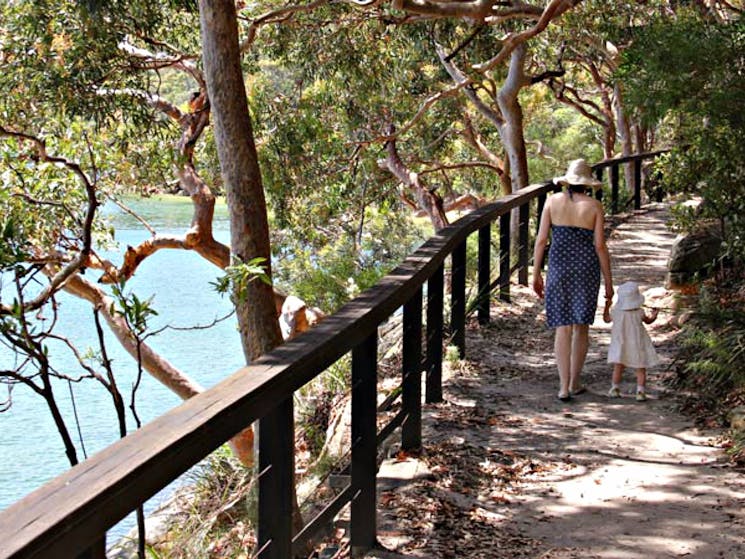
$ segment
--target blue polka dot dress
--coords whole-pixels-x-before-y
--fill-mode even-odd
[[[579,324],[592,324],[596,313],[600,278],[600,265],[594,245],[594,234],[592,230],[580,227],[551,225],[552,238],[549,253],[549,261],[545,292],[547,323],[550,328],[561,326]]]

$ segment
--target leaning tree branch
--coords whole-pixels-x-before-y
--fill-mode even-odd
[[[122,316],[113,312],[115,301],[98,286],[79,275],[75,275],[68,280],[64,287],[66,291],[89,302],[99,311],[122,346],[131,356],[137,358],[138,354],[138,344],[133,333]],[[191,397],[203,391],[203,388],[157,353],[147,343],[139,342],[139,350],[143,367],[155,378],[183,399]]]
[[[555,19],[578,4],[582,0],[552,0],[546,7],[535,25],[525,31],[518,33],[511,33],[504,39],[502,47],[498,53],[488,61],[472,66],[476,71],[485,72],[504,62],[519,45],[524,43],[531,38],[539,34]]]
[[[317,0],[304,5],[287,5],[279,9],[270,11],[252,20],[248,28],[246,38],[240,44],[240,53],[246,52],[254,42],[260,28],[265,25],[282,23],[290,19],[296,14],[311,11],[319,7],[329,4],[329,0]],[[374,4],[378,0],[371,0],[370,5]]]
[[[469,36],[465,39],[449,54],[444,57],[444,62],[450,62],[458,53],[469,45],[480,34],[488,27],[483,24],[479,24]],[[440,60],[443,60],[442,56]]]
[[[585,106],[586,105],[594,110],[600,112],[599,107],[595,104],[582,99],[570,87],[564,84],[558,84],[550,82],[549,86],[554,92],[556,99],[578,111],[584,117],[602,126],[606,126],[607,123],[600,117],[590,112]],[[570,92],[574,98],[568,97],[564,92]]]
[[[504,125],[504,120],[501,114],[492,107],[488,105],[481,99],[476,91],[472,86],[473,80],[465,75],[452,61],[446,53],[443,47],[439,44],[435,42],[435,48],[442,65],[451,77],[457,86],[461,86],[465,95],[479,112],[481,114],[498,129]]]
[[[390,3],[394,9],[431,17],[444,18],[467,18],[482,21],[489,17],[501,19],[523,17],[538,18],[542,12],[541,8],[525,3],[504,2],[492,0],[469,0],[465,1],[435,0],[394,0]]]
[[[156,53],[150,51],[136,46],[129,42],[127,37],[118,44],[119,48],[133,60],[139,69],[150,70],[157,70],[172,67],[182,70],[192,76],[202,89],[206,88],[206,84],[202,73],[193,62],[198,58],[196,55],[191,55],[180,53],[174,55],[160,52]],[[165,43],[160,43],[150,39],[141,39],[157,46],[165,46],[171,50],[178,52],[175,48]]]
[[[552,78],[556,78],[564,76],[566,72],[564,69],[559,69],[557,70],[547,70],[539,74],[530,77],[530,83],[531,85],[545,81],[546,81]]]
[[[53,275],[48,283],[37,296],[22,305],[23,313],[38,309],[56,292],[65,281],[82,268],[91,252],[92,236],[92,224],[98,204],[96,197],[96,188],[78,163],[59,156],[50,155],[47,151],[45,140],[27,133],[9,130],[0,124],[0,137],[11,137],[23,142],[31,143],[34,148],[34,154],[31,159],[61,165],[72,171],[84,187],[87,197],[87,203],[85,215],[82,224],[80,251],[63,267]],[[0,315],[12,313],[12,308],[6,305],[0,305]]]
[[[448,220],[443,208],[443,200],[439,194],[425,185],[418,174],[408,169],[399,156],[395,140],[391,140],[386,143],[387,158],[378,161],[378,165],[392,174],[413,193],[416,198],[418,208],[426,212],[435,230],[438,231],[448,225]],[[389,125],[388,132],[390,136],[394,133],[394,125]]]

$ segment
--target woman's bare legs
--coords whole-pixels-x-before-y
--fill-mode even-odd
[[[569,393],[570,372],[572,341],[572,326],[560,326],[555,329],[554,349],[560,380],[559,398],[568,397]]]
[[[571,391],[577,391],[581,386],[581,381],[580,377],[585,362],[589,344],[589,325],[579,324],[572,326],[571,350],[570,369],[570,381],[569,385]]]

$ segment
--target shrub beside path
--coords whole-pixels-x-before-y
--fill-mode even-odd
[[[607,399],[611,368],[605,361],[610,329],[599,313],[591,330],[591,346],[583,376],[588,391],[565,404],[557,399],[558,381],[552,350],[552,332],[546,328],[542,305],[528,288],[512,285],[512,303],[493,302],[489,326],[470,325],[467,340],[467,358],[446,363],[443,403],[425,406],[423,450],[419,456],[400,454],[384,462],[379,475],[379,538],[382,548],[366,555],[371,559],[436,558],[607,558],[620,559],[675,558],[745,558],[745,477],[730,465],[718,441],[718,432],[696,428],[691,420],[676,411],[674,394],[668,392],[663,381],[673,372],[677,332],[672,308],[673,294],[664,290],[665,267],[673,237],[664,226],[668,216],[664,205],[650,207],[619,220],[609,236],[615,285],[631,279],[639,282],[649,304],[662,307],[659,319],[647,328],[664,363],[649,372],[650,401],[635,402],[633,371],[626,371],[621,400]]]

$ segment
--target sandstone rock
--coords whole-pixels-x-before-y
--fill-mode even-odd
[[[734,408],[730,411],[729,416],[730,424],[733,429],[745,432],[745,406],[739,406]]]
[[[667,287],[681,286],[691,282],[697,274],[705,273],[707,267],[719,257],[721,253],[722,237],[717,224],[709,224],[699,230],[689,234],[678,236],[674,241],[668,263],[668,275],[666,283]]]

